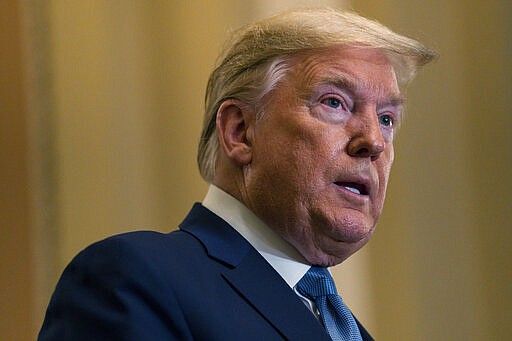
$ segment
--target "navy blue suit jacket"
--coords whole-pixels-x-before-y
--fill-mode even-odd
[[[201,205],[197,203],[180,226],[180,230],[167,234],[145,231],[124,234],[112,237],[92,245],[77,255],[64,271],[50,302],[42,328],[39,334],[39,340],[247,340],[330,340],[321,325],[280,276],[249,243],[224,221]],[[372,340],[366,331],[360,326],[364,340]]]

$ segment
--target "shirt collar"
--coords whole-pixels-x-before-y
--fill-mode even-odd
[[[227,222],[253,246],[281,276],[292,289],[308,270],[310,266],[301,254],[291,245],[283,239],[242,203],[230,195],[214,185],[210,185],[207,193],[202,203],[204,206]]]

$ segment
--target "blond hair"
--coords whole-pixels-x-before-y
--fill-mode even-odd
[[[434,52],[415,40],[395,33],[379,23],[360,16],[356,13],[324,8],[314,8],[288,11],[245,26],[234,32],[220,56],[218,65],[212,72],[208,81],[205,98],[205,113],[202,132],[198,150],[198,164],[201,175],[208,183],[213,180],[219,147],[218,137],[216,131],[216,114],[220,106],[226,99],[235,98],[251,106],[257,111],[261,111],[262,101],[279,83],[287,73],[291,57],[299,53],[323,49],[340,45],[370,47],[384,51],[393,65],[399,84],[404,85],[414,78],[415,73],[418,68],[432,60],[435,56]]]

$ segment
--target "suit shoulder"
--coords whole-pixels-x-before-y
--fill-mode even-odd
[[[174,282],[181,278],[174,275],[173,270],[179,267],[177,254],[181,245],[193,245],[198,243],[185,233],[177,231],[169,234],[147,231],[138,231],[112,236],[91,245],[79,253],[65,269],[52,296],[40,334],[40,340],[72,339],[77,340],[147,339],[188,339],[182,336],[187,334],[183,317],[175,296]],[[172,328],[159,317],[162,313],[173,321]],[[146,335],[145,339],[136,335]],[[151,337],[147,335],[159,335],[159,337]],[[190,246],[196,250],[198,246]]]
[[[182,261],[185,255],[199,260],[203,258],[205,254],[202,244],[189,234],[182,231],[178,230],[167,234],[154,231],[142,231],[130,232],[112,236],[94,243],[84,249],[75,256],[67,268],[68,271],[77,268],[84,270],[88,269],[92,272],[111,271],[112,270],[129,273],[136,269],[143,270],[141,269],[149,270],[150,268],[167,267],[174,268]]]
[[[150,230],[140,230],[138,231],[128,232],[115,235],[108,237],[93,244],[112,243],[120,242],[130,244],[137,244],[142,246],[148,244],[156,244],[164,242],[171,242],[175,239],[178,239],[182,237],[186,237],[186,234],[180,230],[176,230],[168,233],[164,233],[156,231]]]
[[[121,244],[138,248],[152,248],[179,242],[189,238],[189,235],[180,230],[173,231],[169,233],[164,233],[156,231],[146,230],[141,230],[139,231],[128,232],[111,236],[92,244],[91,247],[102,247],[105,245]]]

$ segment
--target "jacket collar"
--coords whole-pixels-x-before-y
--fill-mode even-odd
[[[180,229],[194,235],[203,245],[206,249],[207,253],[210,257],[231,267],[237,267],[243,259],[252,248],[248,242],[221,218],[199,203],[196,203],[185,219],[180,225]]]
[[[324,340],[330,340],[324,329],[307,308],[279,275],[250,244],[223,220],[197,202],[180,226],[181,230],[189,233],[196,237],[204,246],[209,256],[228,266],[222,275],[235,289],[242,296],[255,307],[264,318],[271,324],[287,339]]]

